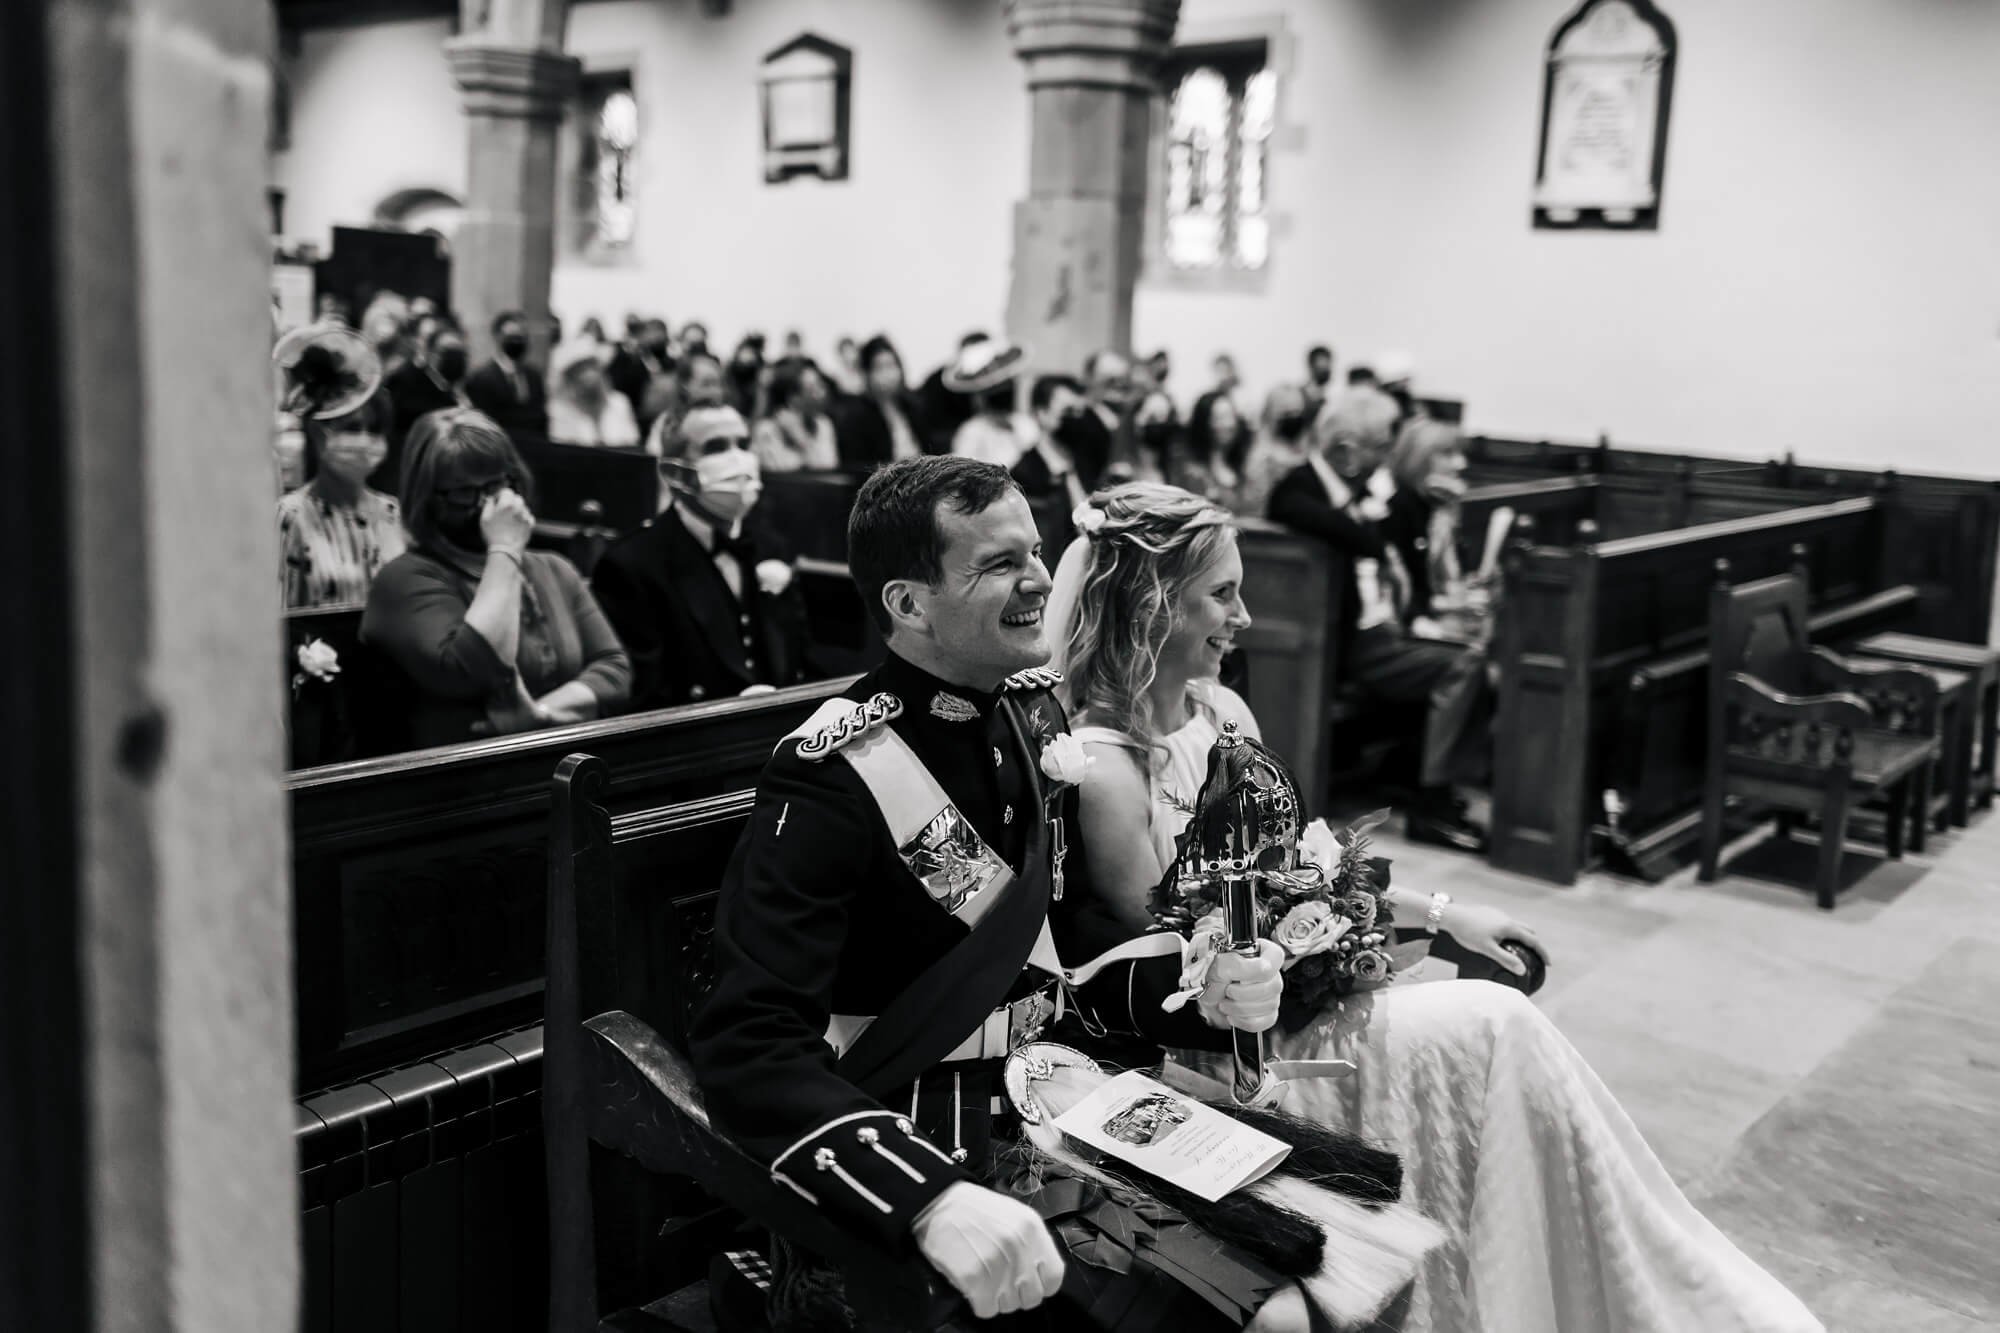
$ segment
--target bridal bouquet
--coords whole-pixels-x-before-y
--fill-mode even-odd
[[[1336,835],[1322,819],[1315,819],[1300,832],[1295,848],[1296,869],[1262,878],[1258,894],[1258,934],[1284,949],[1285,986],[1279,1021],[1286,1031],[1297,1031],[1318,1015],[1332,998],[1385,984],[1393,977],[1391,914],[1386,895],[1390,879],[1390,861],[1369,855],[1369,834],[1389,817],[1386,809],[1370,814]],[[1158,925],[1189,937],[1181,993],[1199,992],[1226,933],[1221,907],[1223,888],[1219,879],[1202,876],[1169,876],[1154,892],[1152,907]]]

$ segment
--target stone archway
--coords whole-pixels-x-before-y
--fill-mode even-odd
[[[464,201],[447,191],[433,187],[415,187],[396,191],[379,202],[374,209],[373,222],[379,227],[416,233],[430,233],[449,243],[455,235],[464,215]]]

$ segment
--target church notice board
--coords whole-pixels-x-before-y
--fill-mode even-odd
[[[1555,29],[1545,58],[1543,106],[1532,223],[1538,229],[1657,230],[1677,43],[1673,23],[1648,0],[1586,0]]]

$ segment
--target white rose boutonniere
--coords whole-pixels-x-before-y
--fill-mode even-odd
[[[1323,900],[1314,899],[1297,904],[1278,923],[1271,936],[1286,952],[1287,963],[1331,949],[1351,927],[1348,921],[1335,915],[1330,904]]]
[[[1039,763],[1042,773],[1058,786],[1075,786],[1081,784],[1089,767],[1095,761],[1086,752],[1083,743],[1067,732],[1051,737],[1042,748]]]
[[[775,596],[781,594],[791,585],[794,575],[793,567],[786,562],[774,559],[758,561],[755,567],[755,575],[760,590],[766,595]]]
[[[307,641],[298,647],[296,655],[298,665],[303,675],[326,682],[341,671],[336,650],[325,642],[315,638]]]
[[[1204,991],[1226,931],[1220,910],[1209,914],[1195,924],[1183,949],[1183,967],[1178,990],[1164,999],[1161,1005],[1162,1010],[1169,1013],[1176,1012]]]

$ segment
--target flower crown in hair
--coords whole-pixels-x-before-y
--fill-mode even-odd
[[[1072,524],[1076,530],[1087,538],[1095,538],[1100,532],[1109,518],[1106,511],[1086,501],[1075,508],[1070,516]]]

